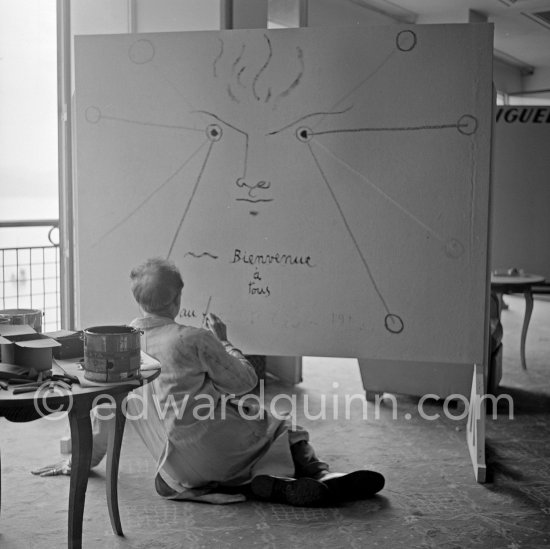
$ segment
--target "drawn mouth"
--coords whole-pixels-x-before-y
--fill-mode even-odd
[[[256,203],[269,202],[273,201],[273,198],[260,198],[256,199],[250,198],[237,198],[234,200],[239,201],[241,201],[251,203]]]

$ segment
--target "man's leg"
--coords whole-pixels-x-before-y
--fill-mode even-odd
[[[378,472],[366,470],[359,470],[349,473],[330,473],[328,464],[318,459],[312,446],[309,442],[309,433],[300,427],[289,431],[289,439],[291,452],[296,469],[295,477],[308,477],[320,481],[329,488],[331,500],[336,502],[341,501],[361,499],[371,497],[382,489],[385,483],[384,477]]]
[[[292,457],[295,467],[295,477],[297,478],[304,477],[315,478],[325,472],[328,472],[330,466],[325,462],[320,460],[316,455],[313,446],[307,441],[300,441],[290,446]]]
[[[252,494],[260,499],[296,506],[317,506],[326,504],[329,500],[329,491],[327,486],[312,477],[328,469],[328,465],[317,458],[313,448],[309,443],[309,435],[306,430],[298,426],[292,427],[288,425],[288,441],[295,468],[295,478],[286,478],[269,475],[260,475],[253,478],[250,487]]]

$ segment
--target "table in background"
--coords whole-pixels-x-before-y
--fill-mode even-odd
[[[545,281],[544,277],[539,275],[522,273],[516,274],[491,274],[491,290],[498,294],[523,293],[525,300],[525,308],[524,319],[522,328],[520,349],[521,365],[524,370],[526,369],[525,347],[527,332],[533,308],[533,300],[532,287]]]
[[[68,517],[68,548],[79,549],[82,545],[82,526],[84,506],[92,453],[93,436],[90,414],[92,407],[101,404],[115,404],[114,428],[109,432],[106,472],[106,491],[109,514],[113,531],[119,535],[123,535],[119,514],[117,485],[119,460],[123,434],[126,419],[122,409],[122,404],[128,393],[140,386],[150,382],[160,374],[160,369],[142,371],[142,378],[139,383],[133,382],[83,388],[77,384],[73,384],[71,389],[49,395],[47,390],[39,394],[38,400],[47,406],[49,410],[68,411],[71,435],[71,446],[72,458],[70,482]],[[18,410],[36,409],[34,392],[14,395],[11,387],[7,390],[0,390],[0,418],[6,410]],[[76,374],[65,365],[64,366],[68,373]]]

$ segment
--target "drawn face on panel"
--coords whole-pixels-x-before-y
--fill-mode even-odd
[[[305,72],[304,53],[300,46],[296,46],[292,58],[285,57],[285,70],[283,79],[278,73],[274,77],[273,72],[280,72],[277,62],[277,56],[270,38],[266,33],[262,44],[243,43],[236,49],[227,44],[223,38],[219,38],[219,52],[213,61],[212,70],[214,79],[225,91],[226,99],[236,109],[232,109],[236,116],[228,119],[214,108],[197,111],[211,119],[206,129],[206,136],[213,143],[237,137],[242,143],[242,171],[233,183],[238,190],[235,201],[257,206],[250,211],[256,216],[258,212],[257,207],[273,201],[273,185],[277,183],[266,176],[264,163],[267,156],[264,150],[259,152],[260,147],[269,147],[269,138],[281,132],[286,132],[295,137],[290,131],[293,124],[277,129],[267,127],[261,123],[266,120],[265,112],[279,113],[284,112],[285,104],[291,102],[293,93],[300,86]],[[238,113],[243,109],[259,113],[254,117],[247,117],[248,122],[243,122]],[[251,120],[259,124],[250,124]]]

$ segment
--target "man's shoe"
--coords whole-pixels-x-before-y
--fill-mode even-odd
[[[366,470],[359,470],[347,474],[339,473],[323,473],[316,478],[328,487],[331,499],[338,501],[346,501],[364,499],[374,496],[377,493],[384,487],[385,481],[384,476],[377,472]]]
[[[254,495],[260,499],[296,506],[318,506],[327,503],[329,499],[329,489],[325,483],[318,481],[314,479],[305,477],[297,479],[271,476],[272,475],[260,475],[253,478],[251,484],[251,490]]]
[[[161,477],[157,472],[155,479],[155,488],[159,496],[166,497],[166,498],[171,497],[178,493],[170,487]]]

